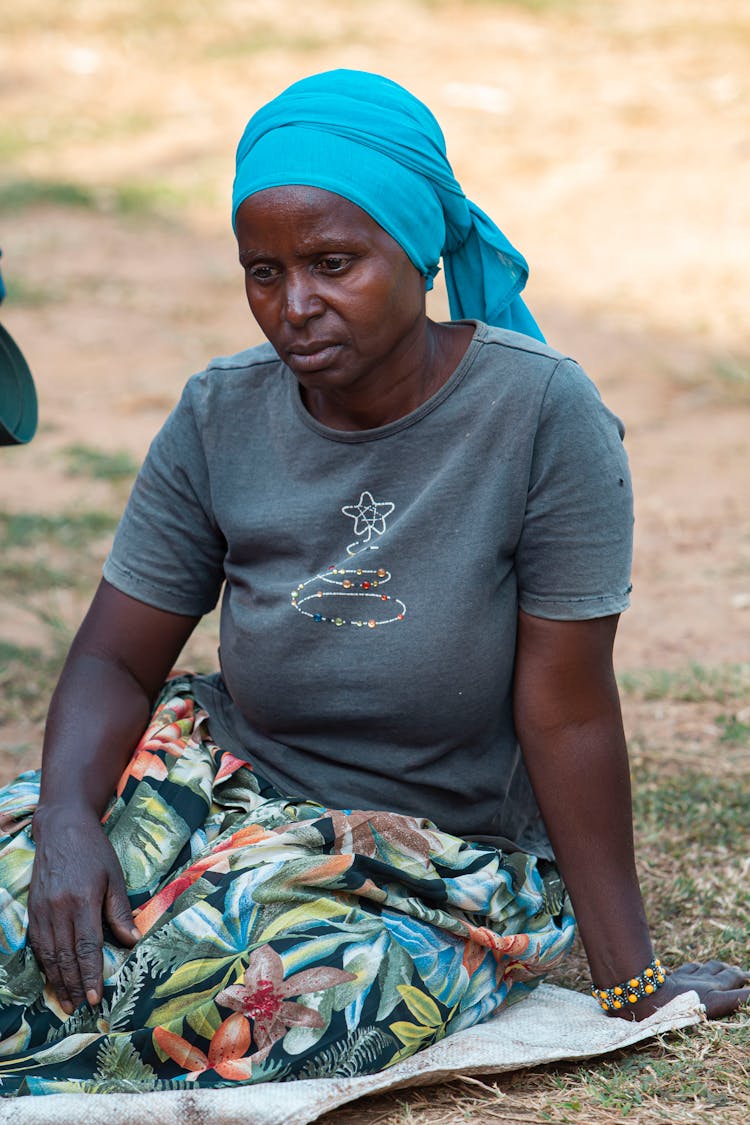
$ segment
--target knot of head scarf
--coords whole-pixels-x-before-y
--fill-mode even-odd
[[[447,159],[443,134],[430,110],[404,88],[381,76],[352,70],[335,70],[300,80],[262,108],[250,120],[238,145],[233,193],[232,225],[239,206],[250,195],[270,187],[301,185],[324,189],[346,198],[366,211],[403,249],[430,289],[442,257],[451,314],[456,319],[472,318],[542,339],[542,334],[519,295],[529,275],[526,261],[485,213],[464,195]]]

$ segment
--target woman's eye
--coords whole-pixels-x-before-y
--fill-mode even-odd
[[[345,256],[333,255],[329,255],[319,261],[318,267],[327,273],[338,273],[343,271],[349,264],[351,260]]]
[[[275,275],[275,271],[273,267],[269,265],[257,265],[249,268],[248,272],[254,280],[262,282],[271,280]]]

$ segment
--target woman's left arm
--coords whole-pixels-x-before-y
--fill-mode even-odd
[[[534,791],[545,821],[561,873],[571,897],[595,985],[607,988],[640,973],[652,960],[653,950],[635,865],[628,757],[612,660],[612,652],[618,616],[579,621],[555,621],[534,617],[520,610],[514,685],[514,711],[517,734]],[[729,1014],[750,998],[747,973],[713,961],[703,965],[686,965],[672,972],[661,989],[620,1013],[628,1018],[643,1018],[678,994],[694,988],[711,1019]]]

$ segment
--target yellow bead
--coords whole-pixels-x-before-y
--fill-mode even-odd
[[[619,986],[617,986],[613,990],[616,996],[621,996],[623,993],[623,988]]]
[[[629,987],[633,989],[637,988],[639,984],[639,980],[637,978],[633,978],[627,983],[629,983]]]
[[[629,993],[627,998],[628,1000],[631,1004],[636,1003],[638,999],[637,995],[631,993],[630,995]]]
[[[646,984],[645,987],[645,993],[650,994],[654,992],[654,986],[651,984]]]
[[[653,969],[649,968],[645,970],[645,974],[644,975],[649,978],[654,976],[654,973]]]
[[[659,967],[661,966],[661,962],[660,959],[656,958],[654,961],[655,966]]]
[[[609,1006],[606,1002],[602,1002],[601,1005],[602,1010],[607,1011],[608,1011],[609,1007]]]
[[[618,1009],[622,1008],[622,1002],[618,1000],[614,1000],[614,1009]]]
[[[657,976],[657,980],[660,985],[664,983],[665,979],[664,975],[660,974]]]

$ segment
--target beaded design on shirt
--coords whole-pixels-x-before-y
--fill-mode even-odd
[[[382,589],[391,579],[391,573],[383,566],[366,566],[364,555],[379,550],[379,544],[371,542],[374,536],[380,537],[386,533],[386,521],[396,508],[391,501],[376,501],[370,491],[363,491],[357,504],[343,506],[341,512],[354,521],[354,534],[360,537],[346,547],[346,561],[330,564],[326,570],[299,584],[291,593],[291,606],[316,623],[328,623],[338,627],[346,625],[371,629],[403,620],[406,610],[405,602]]]

